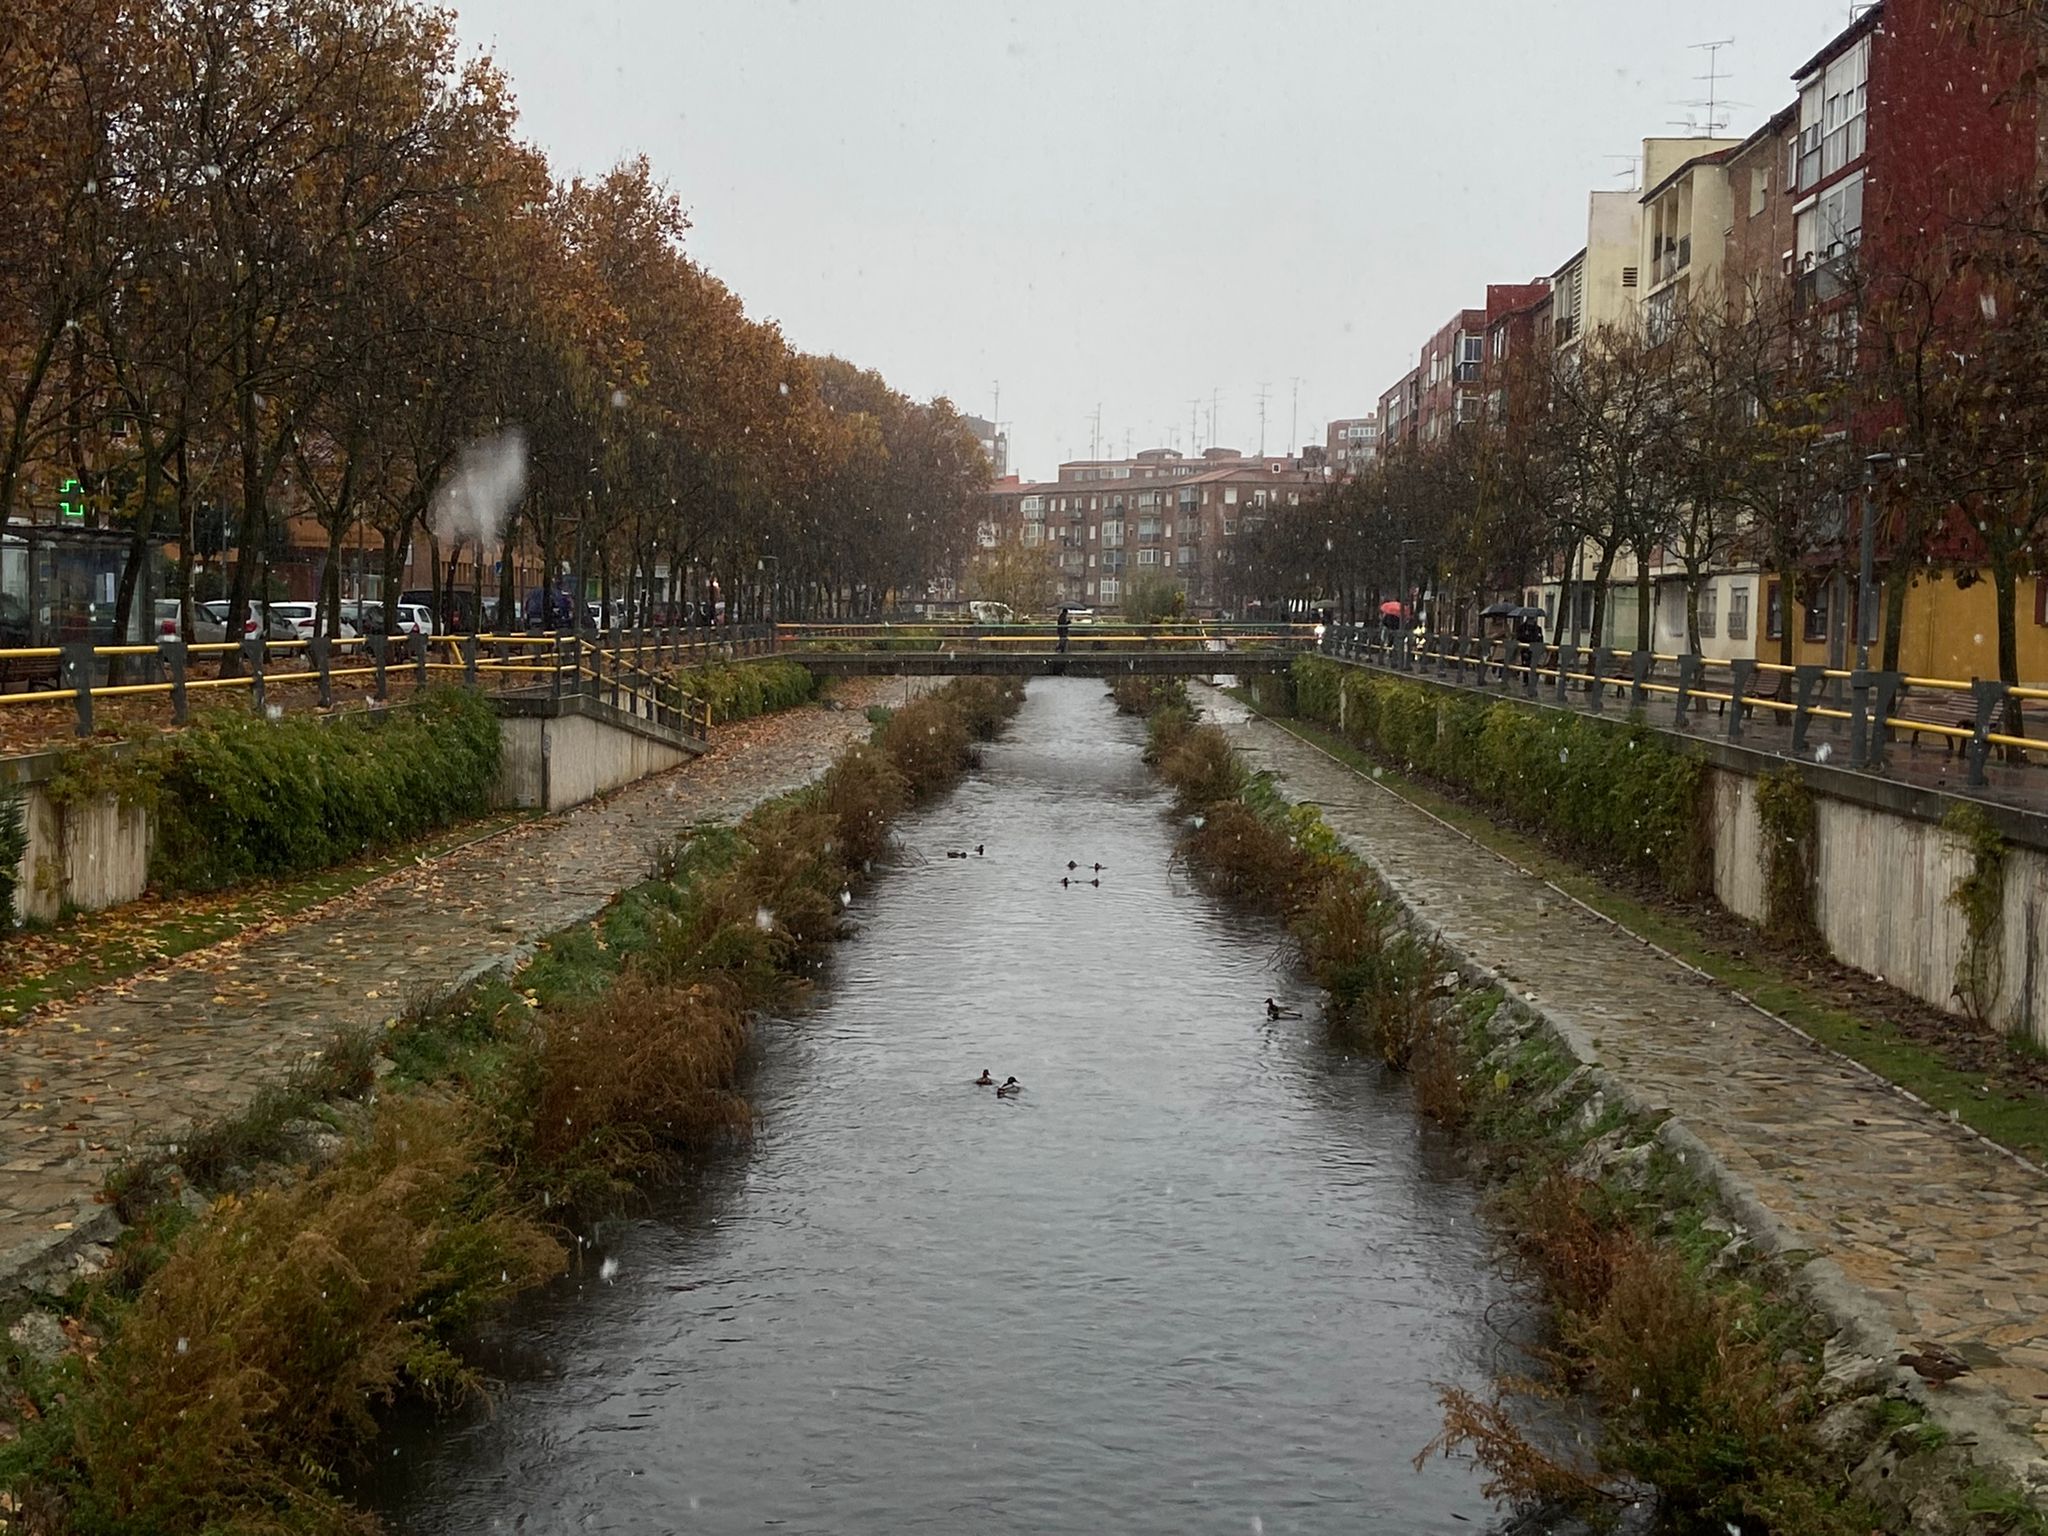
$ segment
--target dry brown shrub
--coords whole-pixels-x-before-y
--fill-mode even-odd
[[[1464,1124],[1471,1112],[1470,1094],[1455,1030],[1450,1020],[1432,1015],[1413,1045],[1408,1066],[1418,1107],[1430,1118],[1447,1127],[1456,1128]]]
[[[616,1184],[655,1169],[682,1150],[704,1147],[748,1127],[748,1105],[734,1088],[749,1034],[737,986],[713,983],[668,987],[628,971],[604,995],[582,1006],[551,1011],[543,1017],[533,1121],[533,1150],[539,1161],[553,1169],[590,1172]]]
[[[1182,733],[1172,747],[1159,758],[1159,772],[1176,791],[1176,810],[1184,815],[1235,800],[1246,784],[1245,773],[1223,731],[1212,726],[1196,726]]]
[[[913,801],[921,801],[945,790],[970,764],[971,737],[964,715],[941,695],[927,695],[895,711],[878,731],[876,743],[900,772]]]
[[[1305,897],[1310,872],[1286,835],[1239,802],[1226,801],[1210,805],[1189,835],[1186,846],[1188,857],[1219,893],[1236,900],[1284,914],[1292,912]]]
[[[1519,1377],[1500,1382],[1491,1398],[1482,1398],[1460,1386],[1440,1384],[1438,1389],[1444,1415],[1442,1431],[1413,1460],[1418,1471],[1434,1455],[1469,1454],[1485,1474],[1482,1495],[1524,1509],[1551,1506],[1583,1508],[1605,1502],[1610,1496],[1596,1468],[1585,1464],[1565,1450],[1553,1451],[1541,1446],[1509,1404],[1516,1399],[1540,1401],[1556,1397],[1547,1388]]]
[[[560,1270],[563,1252],[543,1228],[511,1208],[497,1173],[487,1166],[460,1104],[410,1094],[383,1102],[368,1139],[329,1171],[299,1184],[222,1202],[153,1277],[99,1361],[77,1414],[78,1528],[163,1532],[215,1529],[370,1530],[375,1525],[334,1497],[327,1474],[375,1433],[374,1410],[407,1390],[446,1402],[476,1389],[476,1376],[450,1351],[449,1338],[504,1297]]]
[[[873,745],[859,743],[846,751],[825,775],[819,789],[818,804],[833,820],[840,852],[849,866],[864,866],[886,850],[891,823],[910,801],[909,788],[902,774],[887,754]]]
[[[1504,1199],[1518,1257],[1539,1277],[1562,1310],[1587,1316],[1595,1315],[1606,1301],[1618,1267],[1632,1259],[1642,1243],[1633,1232],[1614,1224],[1595,1209],[1598,1191],[1587,1181],[1552,1166]]]

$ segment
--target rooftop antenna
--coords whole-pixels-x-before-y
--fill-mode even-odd
[[[1100,460],[1101,416],[1101,405],[1099,401],[1092,416],[1091,445],[1091,460]]]
[[[1291,456],[1298,447],[1299,386],[1303,381],[1300,376],[1294,376],[1291,381],[1292,389],[1291,414],[1288,452]]]
[[[1712,137],[1726,127],[1728,120],[1720,109],[1727,105],[1721,94],[1721,85],[1728,77],[1718,69],[1718,55],[1721,50],[1734,46],[1735,39],[1731,37],[1688,45],[1691,50],[1705,52],[1707,59],[1707,72],[1694,78],[1708,85],[1708,92],[1704,101],[1684,103],[1691,107],[1703,108],[1705,112],[1704,127],[1699,131],[1705,136]]]
[[[1259,447],[1258,452],[1260,457],[1265,456],[1267,403],[1270,385],[1262,381],[1259,387],[1258,399],[1259,417]]]
[[[1190,457],[1199,451],[1198,417],[1200,402],[1199,396],[1190,399],[1190,429],[1188,439]]]
[[[1212,391],[1208,421],[1208,442],[1213,447],[1217,440],[1217,403],[1220,392],[1212,386]]]
[[[1611,153],[1603,157],[1610,161],[1612,167],[1607,178],[1612,181],[1626,180],[1631,190],[1635,188],[1640,168],[1640,160],[1637,154],[1624,155]]]

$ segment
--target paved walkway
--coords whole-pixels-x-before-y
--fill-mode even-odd
[[[1700,1139],[1738,1185],[1775,1217],[1791,1247],[1825,1258],[1901,1340],[1939,1339],[1977,1362],[1975,1373],[1937,1395],[1972,1422],[2003,1424],[2048,1450],[2048,1178],[1746,1005],[1724,988],[1676,963],[1303,741],[1210,692],[1203,700],[1256,765],[1276,771],[1291,797],[1317,803],[1334,829],[1458,952],[1502,976],[1653,1109],[1666,1108]]]
[[[646,877],[653,851],[693,822],[737,818],[756,803],[813,779],[850,742],[867,734],[866,703],[900,695],[905,684],[875,680],[840,685],[844,711],[798,709],[719,732],[711,754],[604,799],[476,843],[390,876],[269,931],[194,954],[104,989],[0,1037],[0,1284],[111,1228],[111,1214],[94,1200],[109,1169],[125,1153],[194,1121],[232,1113],[348,1027],[378,1026],[416,996],[439,992],[518,955],[536,939],[594,915],[618,892]]]

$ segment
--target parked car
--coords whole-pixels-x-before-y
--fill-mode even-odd
[[[194,607],[193,643],[218,643],[225,640],[225,604],[220,604],[221,610],[219,618],[209,611],[212,605],[200,604]],[[180,602],[174,598],[156,600],[154,611],[158,636],[164,638],[177,638],[181,631]]]
[[[273,609],[267,613],[253,604],[242,625],[242,638],[253,638],[263,632],[272,640],[298,639],[298,631],[289,618]],[[223,638],[227,638],[227,625],[230,605],[226,599],[215,599],[201,605],[195,615],[195,628],[203,622],[219,626]]]
[[[353,625],[361,635],[385,633],[386,606],[382,599],[344,601],[341,608],[344,622]],[[398,604],[393,631],[399,637],[430,636],[435,632],[431,616],[426,607],[401,600]]]
[[[319,628],[319,604],[308,601],[286,601],[269,604],[269,611],[274,620],[279,614],[291,623],[293,631],[292,638],[310,639]],[[344,610],[341,616],[340,637],[353,638],[361,632]]]

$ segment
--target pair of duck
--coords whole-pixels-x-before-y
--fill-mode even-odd
[[[996,1084],[988,1070],[984,1069],[980,1076],[974,1080],[974,1086],[995,1086],[997,1097],[1013,1097],[1021,1093],[1023,1087],[1014,1076],[1009,1076],[1001,1085]]]
[[[971,852],[963,850],[948,850],[946,856],[950,859],[965,859],[971,856],[983,856],[985,852],[985,845],[977,844]]]
[[[1108,867],[1096,862],[1091,866],[1086,866],[1093,872],[1098,875]],[[1069,872],[1073,872],[1083,868],[1075,861],[1070,860],[1066,866]]]
[[[1302,1017],[1299,1010],[1282,1006],[1273,998],[1269,996],[1265,1001],[1266,1014],[1269,1020],[1278,1020]]]

